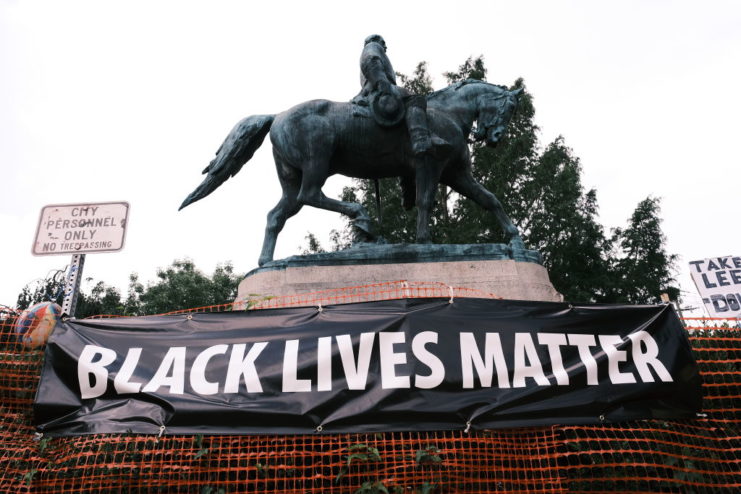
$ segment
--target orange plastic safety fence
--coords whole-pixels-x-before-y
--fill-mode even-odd
[[[278,436],[195,436],[93,435],[53,439],[36,436],[32,423],[32,403],[43,359],[43,352],[23,347],[14,331],[16,312],[0,312],[0,492],[66,492],[73,493],[136,492],[230,493],[235,492],[320,493],[437,493],[678,492],[740,492],[741,486],[741,330],[737,320],[685,319],[687,332],[701,370],[704,391],[703,416],[694,420],[672,421],[652,420],[600,426],[561,426],[490,431]],[[490,294],[433,283],[397,282],[274,298],[254,297],[240,306],[268,308],[422,297],[495,297]],[[198,311],[233,310],[233,304],[192,309]]]

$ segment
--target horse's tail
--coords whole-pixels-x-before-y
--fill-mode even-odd
[[[237,123],[218,150],[215,157],[202,173],[207,175],[203,181],[183,202],[179,208],[180,210],[192,203],[206,197],[228,179],[238,173],[244,164],[251,159],[256,150],[261,146],[273,123],[275,115],[255,115],[246,118]]]

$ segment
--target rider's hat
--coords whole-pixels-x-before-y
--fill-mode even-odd
[[[383,48],[385,52],[387,48],[385,41],[382,36],[381,36],[377,34],[372,34],[367,37],[364,41],[364,46],[372,42],[373,42],[380,44]]]

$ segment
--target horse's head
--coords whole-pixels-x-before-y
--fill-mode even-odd
[[[480,95],[478,99],[478,106],[477,127],[474,131],[474,138],[477,140],[484,140],[486,145],[493,147],[497,144],[503,135],[513,115],[518,102],[518,97],[524,89],[520,88],[513,91],[503,90],[496,93],[489,93]]]

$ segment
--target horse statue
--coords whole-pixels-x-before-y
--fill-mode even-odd
[[[473,178],[468,142],[472,129],[474,138],[494,147],[502,136],[514,112],[521,89],[510,91],[504,87],[469,78],[427,96],[427,113],[430,131],[450,144],[436,148],[422,157],[413,155],[406,128],[402,126],[387,128],[379,126],[363,108],[353,104],[319,100],[305,102],[276,115],[253,115],[238,122],[217,151],[216,156],[204,170],[205,179],[183,202],[179,210],[208,195],[230,177],[234,176],[253,155],[269,132],[277,172],[283,191],[278,204],[269,212],[259,265],[272,261],[277,239],[287,220],[307,205],[344,214],[351,218],[357,240],[374,242],[370,217],[361,204],[328,198],[321,190],[328,177],[336,174],[365,179],[400,177],[406,207],[417,206],[417,243],[430,243],[430,216],[437,184],[441,183],[493,213],[514,248],[525,248],[517,230],[494,194]]]

